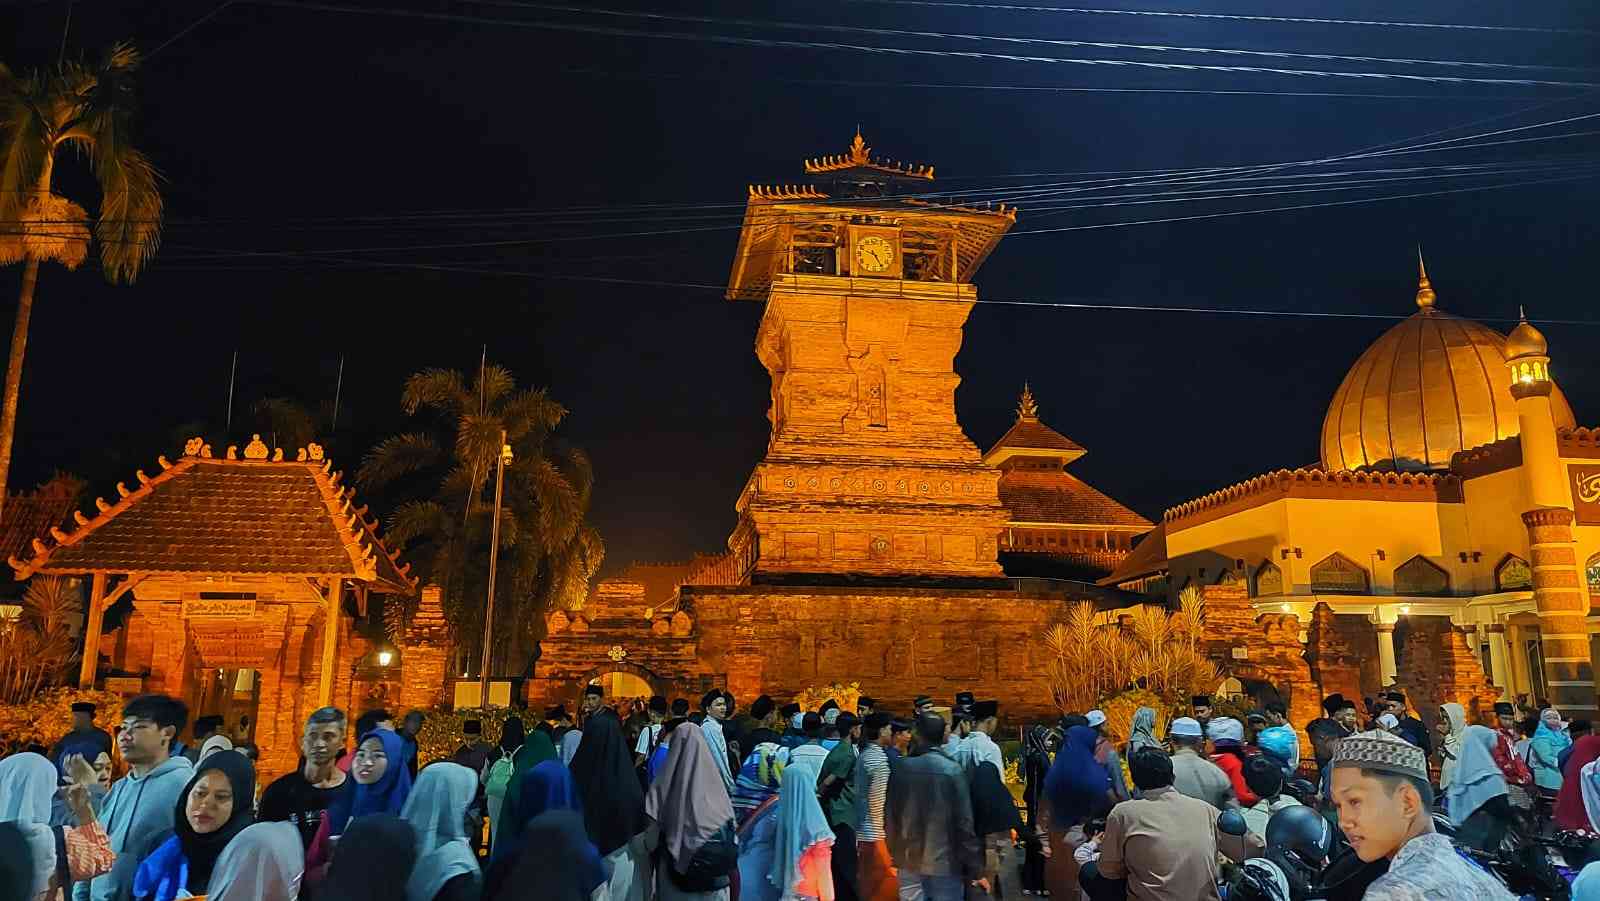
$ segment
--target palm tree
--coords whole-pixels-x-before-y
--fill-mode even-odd
[[[577,449],[557,449],[551,438],[567,411],[540,389],[517,390],[513,375],[502,366],[483,365],[474,384],[455,370],[429,369],[409,376],[402,392],[402,406],[409,416],[425,411],[437,416],[435,431],[413,431],[386,439],[368,452],[356,476],[362,490],[405,498],[389,517],[386,538],[405,552],[422,580],[442,586],[446,614],[461,648],[479,650],[468,659],[480,658],[493,506],[493,479],[503,431],[515,457],[505,472],[495,604],[497,630],[493,656],[502,672],[524,670],[532,664],[534,646],[543,636],[545,611],[580,607],[605,553],[598,532],[586,523],[593,476],[587,456]],[[387,615],[392,626],[400,618]]]
[[[89,160],[103,197],[95,227],[104,275],[114,284],[132,282],[159,243],[162,202],[158,189],[159,176],[148,158],[129,143],[135,96],[132,76],[139,66],[138,52],[128,44],[117,44],[98,65],[64,61],[52,69],[17,76],[0,63],[0,265],[22,261],[24,267],[0,415],[0,504],[11,460],[20,385],[30,317],[41,262],[49,259],[74,270],[86,257],[89,240],[88,215],[82,207],[51,192],[56,152],[71,146]]]

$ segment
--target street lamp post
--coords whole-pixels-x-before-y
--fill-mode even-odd
[[[489,679],[494,601],[500,526],[500,518],[505,466],[512,461],[512,448],[506,441],[506,432],[501,430],[502,448],[497,460],[494,505],[492,520],[489,568],[480,677],[480,705],[486,712],[489,706]]]

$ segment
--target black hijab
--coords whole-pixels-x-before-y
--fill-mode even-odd
[[[416,839],[413,827],[406,821],[392,814],[373,814],[353,820],[340,839],[319,896],[340,901],[394,901],[405,898],[405,887],[416,862]]]
[[[527,825],[522,844],[513,855],[497,863],[486,877],[483,896],[488,901],[508,901],[530,897],[528,887],[538,885],[540,901],[589,901],[597,887],[609,879],[605,864],[586,835],[582,820],[574,811],[552,810],[531,819]]]
[[[509,759],[525,742],[525,729],[522,720],[516,716],[509,716],[504,722],[499,742],[500,752]]]
[[[32,901],[33,894],[34,864],[28,838],[16,822],[0,822],[0,901]]]
[[[633,763],[633,756],[623,742],[621,723],[615,715],[600,714],[592,718],[583,731],[583,738],[568,768],[583,800],[584,818],[588,836],[602,856],[609,855],[645,829],[647,821],[644,811],[643,793]]]
[[[174,831],[188,866],[187,890],[201,896],[206,893],[215,863],[225,847],[236,835],[254,821],[253,811],[255,776],[253,764],[236,750],[217,751],[208,756],[198,765],[193,776],[178,798],[174,821]],[[219,828],[207,834],[196,833],[188,821],[187,810],[190,794],[204,774],[213,770],[221,772],[229,781],[233,797],[231,817]]]

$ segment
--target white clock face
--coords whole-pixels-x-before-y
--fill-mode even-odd
[[[860,239],[856,244],[855,260],[859,269],[866,272],[878,273],[888,270],[895,260],[895,248],[889,241],[878,235],[869,235]]]

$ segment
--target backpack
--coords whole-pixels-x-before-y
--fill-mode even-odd
[[[515,769],[513,755],[503,755],[490,766],[484,788],[485,794],[503,796],[508,792],[509,784]]]

